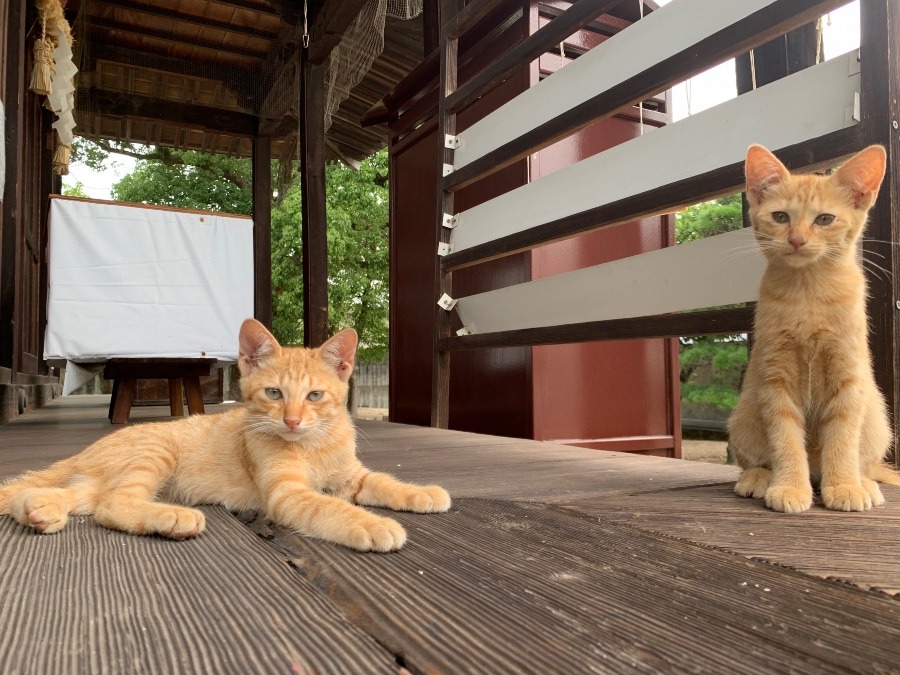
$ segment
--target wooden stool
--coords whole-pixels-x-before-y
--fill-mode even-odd
[[[189,414],[201,414],[205,411],[199,378],[210,374],[211,367],[218,361],[213,358],[115,358],[109,360],[104,369],[103,378],[113,380],[113,388],[108,417],[113,424],[123,424],[128,421],[137,385],[137,379],[169,379],[170,414],[174,416],[183,416],[184,412],[182,392],[182,381],[187,400]]]

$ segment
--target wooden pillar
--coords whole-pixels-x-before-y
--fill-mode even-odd
[[[423,28],[423,57],[427,56],[436,49],[440,47],[440,35],[441,19],[440,21],[441,0],[423,0],[423,12],[422,16]]]
[[[895,439],[894,462],[900,468],[900,455],[897,451],[896,439],[900,434],[900,383],[898,379],[898,348],[900,307],[900,208],[900,89],[900,4],[896,0],[860,0],[861,51],[861,122],[862,146],[879,142],[886,147],[888,156],[887,173],[875,205],[870,213],[864,244],[864,256],[878,263],[887,273],[876,274],[867,269],[870,296],[868,304],[870,343],[876,380],[885,397],[892,416]]]
[[[23,143],[22,135],[24,127],[23,104],[25,83],[24,62],[26,19],[26,3],[22,0],[9,0],[6,28],[7,30],[3,68],[4,72],[3,100],[6,120],[3,140],[6,145],[6,159],[5,184],[3,189],[2,220],[0,224],[0,366],[12,369],[14,378],[17,368],[13,358],[17,352],[15,322],[15,295],[17,275],[17,248],[21,230]]]
[[[325,193],[324,71],[324,65],[309,63],[307,50],[303,50],[301,54],[300,121],[302,222],[303,299],[304,345],[317,346],[328,338],[327,251],[327,227]]]
[[[458,45],[459,35],[452,34],[446,26],[447,21],[463,9],[461,0],[441,0],[440,64],[438,98],[439,106],[437,121],[438,152],[436,165],[437,239],[438,244],[449,242],[449,230],[443,226],[444,214],[455,215],[454,194],[444,189],[443,166],[453,164],[453,150],[445,145],[445,136],[456,136],[456,113],[446,109],[445,98],[457,89]],[[441,268],[440,258],[435,251],[435,319],[432,376],[431,427],[449,429],[450,409],[449,393],[450,371],[450,353],[439,349],[440,340],[451,335],[451,314],[436,302],[446,295],[452,297],[452,275]]]
[[[271,141],[269,137],[256,136],[253,140],[252,153],[252,184],[254,235],[254,317],[270,329],[272,324],[271,237],[272,184],[271,163]]]

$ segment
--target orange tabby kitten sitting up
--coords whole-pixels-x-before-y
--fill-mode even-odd
[[[739,401],[729,422],[730,447],[743,470],[735,488],[737,495],[764,498],[768,508],[793,514],[811,508],[814,482],[820,487],[822,501],[828,509],[859,512],[885,502],[876,481],[900,484],[900,476],[883,462],[893,442],[884,400],[874,381],[869,349],[866,310],[866,285],[857,245],[885,172],[886,154],[881,146],[872,146],[855,155],[831,176],[793,175],[765,147],[750,146],[746,159],[747,194],[753,231],[768,264],[761,282],[755,318],[755,340]]]
[[[158,534],[178,540],[198,535],[204,528],[204,514],[190,505],[219,504],[233,510],[262,510],[276,523],[292,530],[364,551],[391,551],[403,547],[407,533],[397,521],[365,510],[357,504],[423,513],[448,511],[451,502],[447,491],[437,486],[420,486],[403,483],[386,474],[369,471],[356,458],[355,429],[344,404],[357,348],[357,334],[351,328],[341,331],[317,349],[282,348],[261,323],[248,318],[241,327],[239,365],[244,406],[225,413],[194,416],[176,421],[131,426],[101,439],[76,456],[58,462],[45,471],[26,473],[0,487],[0,513],[10,513],[22,524],[47,534],[64,528],[69,514],[93,514],[101,525],[136,534]]]

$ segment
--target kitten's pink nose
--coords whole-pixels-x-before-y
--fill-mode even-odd
[[[285,424],[291,432],[295,431],[300,422],[300,419],[288,418],[284,418],[283,420]]]
[[[807,239],[800,235],[791,235],[788,240],[793,247],[796,252],[803,246],[807,243]]]

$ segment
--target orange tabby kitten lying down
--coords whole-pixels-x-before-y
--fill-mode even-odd
[[[101,525],[136,534],[158,534],[178,540],[198,535],[204,528],[204,514],[189,505],[217,503],[234,510],[263,510],[274,522],[298,532],[364,551],[393,551],[403,546],[407,536],[401,524],[356,505],[381,506],[396,510],[422,513],[447,511],[451,502],[447,491],[437,486],[420,486],[403,483],[386,474],[368,471],[356,458],[355,429],[344,404],[357,346],[357,334],[346,328],[317,349],[282,348],[261,323],[248,318],[241,327],[239,365],[244,406],[225,413],[194,416],[176,421],[131,426],[101,439],[76,456],[61,461],[41,472],[28,472],[0,487],[0,513],[10,513],[22,524],[47,534],[64,528],[69,514],[93,514]]]
[[[882,147],[873,145],[857,154],[831,176],[793,175],[765,147],[751,145],[746,156],[747,195],[754,234],[767,260],[756,310],[753,348],[739,401],[729,421],[730,447],[743,471],[734,489],[740,496],[763,497],[768,508],[793,514],[811,508],[814,482],[820,487],[822,501],[829,510],[862,511],[885,502],[876,481],[900,485],[900,476],[883,462],[893,442],[884,399],[875,383],[868,344],[866,289],[858,242],[884,175],[886,156]]]

